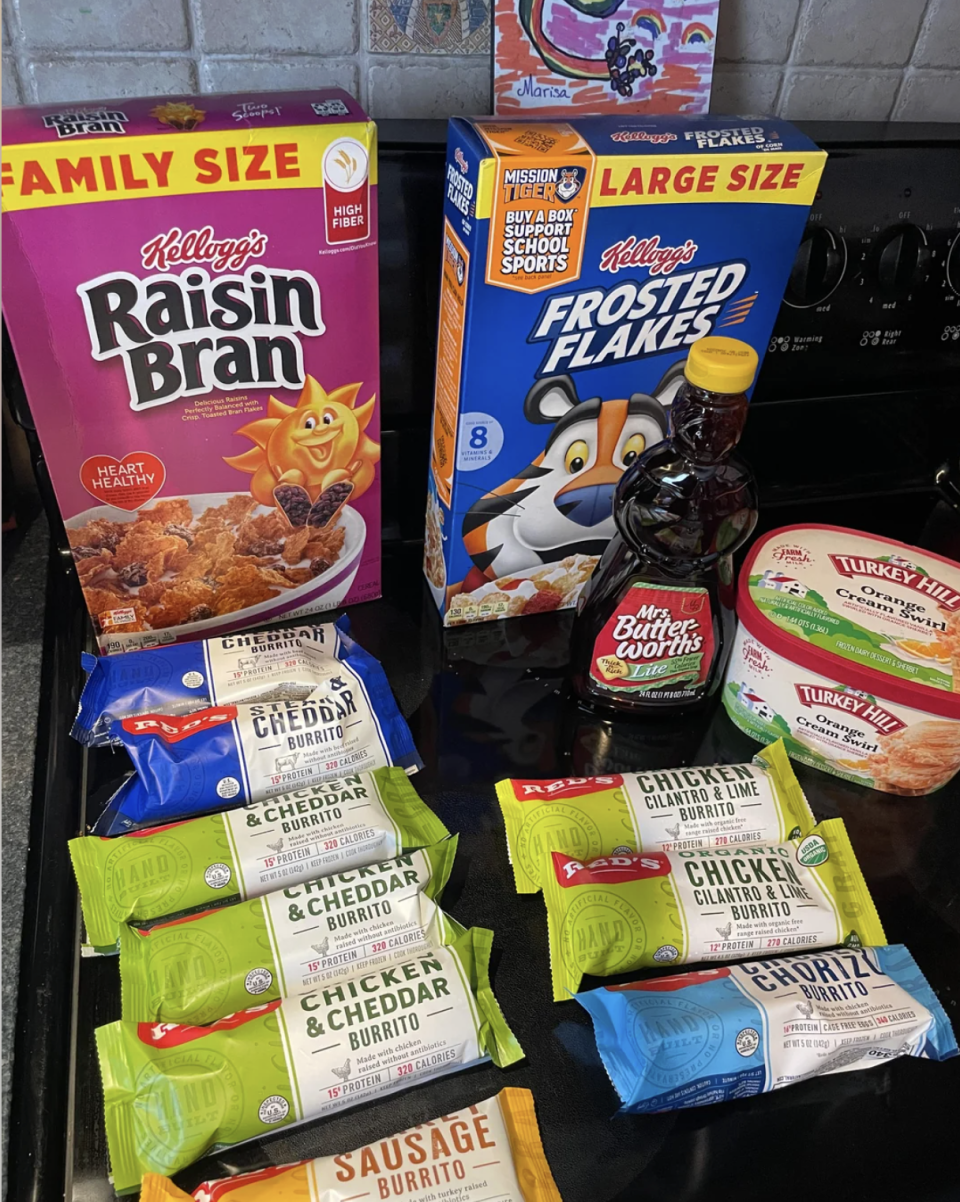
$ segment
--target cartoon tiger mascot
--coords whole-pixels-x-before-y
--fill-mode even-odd
[[[462,584],[451,592],[471,592],[485,582],[545,564],[555,563],[572,554],[600,555],[615,530],[612,514],[613,493],[624,470],[648,447],[662,440],[668,427],[667,409],[683,379],[684,360],[670,366],[651,395],[636,393],[625,399],[579,399],[574,381],[569,375],[550,376],[535,383],[524,400],[524,417],[531,423],[552,425],[543,453],[514,477],[482,497],[463,515],[462,540],[473,564]]]

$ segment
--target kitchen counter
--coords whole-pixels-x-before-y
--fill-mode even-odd
[[[205,1178],[350,1148],[490,1096],[505,1085],[528,1086],[534,1091],[546,1151],[565,1202],[631,1202],[640,1194],[694,1202],[775,1188],[779,1202],[808,1202],[814,1180],[795,1163],[798,1146],[811,1150],[818,1185],[841,1197],[944,1199],[957,1187],[953,1147],[960,1124],[960,1057],[942,1065],[909,1060],[816,1080],[769,1095],[681,1113],[613,1119],[618,1102],[598,1059],[588,1018],[576,1004],[550,1002],[545,914],[541,898],[515,896],[492,782],[505,775],[535,777],[749,760],[758,746],[735,729],[722,711],[679,722],[612,722],[587,716],[564,696],[569,612],[442,632],[420,574],[416,548],[386,563],[384,600],[350,610],[357,640],[383,661],[426,764],[415,785],[453,832],[460,832],[459,877],[443,903],[459,921],[495,929],[494,990],[527,1058],[506,1073],[486,1065],[206,1159],[177,1177],[189,1189]],[[50,846],[30,912],[48,942],[22,987],[30,992],[32,1028],[22,1034],[30,1072],[17,1072],[10,1178],[17,1197],[62,1197],[58,1158],[67,1158],[66,1198],[76,1202],[107,1202],[113,1195],[107,1182],[101,1095],[93,1043],[94,1028],[119,1016],[117,963],[108,958],[76,962],[76,931],[65,911],[69,868],[57,841],[95,812],[124,769],[122,757],[105,751],[88,756],[84,791],[80,769],[59,767],[68,750],[51,724],[47,812],[59,809],[59,837],[49,815],[44,829]],[[955,1022],[960,1016],[960,874],[954,849],[960,839],[960,781],[929,798],[905,799],[879,795],[798,765],[798,773],[817,817],[843,816],[891,942],[906,942]],[[67,620],[50,684],[53,713],[66,725],[80,675],[68,642],[82,638],[83,625]],[[59,921],[43,928],[45,906],[59,908]],[[41,1150],[33,1160],[23,1153],[36,1142]],[[56,788],[72,772],[73,788]]]
[[[2,1147],[6,1147],[17,996],[21,929],[30,822],[47,572],[49,533],[45,517],[38,516],[10,549],[4,548],[3,596],[2,719],[3,760],[2,771],[3,806],[2,839],[2,958],[4,966],[2,985]]]

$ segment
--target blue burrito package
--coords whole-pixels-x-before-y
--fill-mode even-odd
[[[623,1104],[620,1113],[645,1113],[688,1108],[772,1091],[813,1077],[866,1068],[903,1055],[942,1061],[958,1054],[957,1043],[945,1011],[904,945],[870,948],[855,948],[742,964],[593,990],[575,996],[592,1017],[600,1057]]]
[[[93,831],[99,835],[122,834],[139,828],[261,801],[362,771],[397,765],[411,773],[423,767],[407,724],[400,713],[381,665],[347,636],[340,634],[341,654],[324,658],[317,667],[318,681],[310,697],[216,706],[181,715],[151,713],[122,719],[111,728],[130,754],[136,771],[114,795]]]
[[[243,632],[107,657],[82,654],[82,667],[89,673],[71,734],[85,745],[98,746],[122,743],[113,726],[121,719],[147,713],[184,714],[212,706],[264,700],[299,699],[309,696],[317,685],[316,663],[324,656],[342,657],[345,650],[342,637],[350,631],[349,619],[344,615],[334,623],[306,624],[277,629]]]

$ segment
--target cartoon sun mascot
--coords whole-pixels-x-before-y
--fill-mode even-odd
[[[255,442],[255,447],[239,455],[225,457],[225,462],[238,470],[253,474],[250,492],[261,505],[275,505],[275,489],[280,485],[293,485],[305,489],[312,503],[333,484],[352,483],[352,501],[363,494],[375,480],[375,465],[380,459],[380,445],[365,433],[375,409],[375,396],[357,408],[356,401],[361,387],[360,383],[345,385],[328,394],[312,376],[308,375],[296,406],[288,406],[271,395],[268,404],[267,416],[245,425],[235,432]]]

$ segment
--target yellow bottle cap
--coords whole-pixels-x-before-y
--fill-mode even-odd
[[[745,391],[753,382],[758,366],[758,353],[748,344],[739,340],[722,336],[707,336],[692,344],[684,369],[686,379],[695,386],[719,393],[733,394]]]

